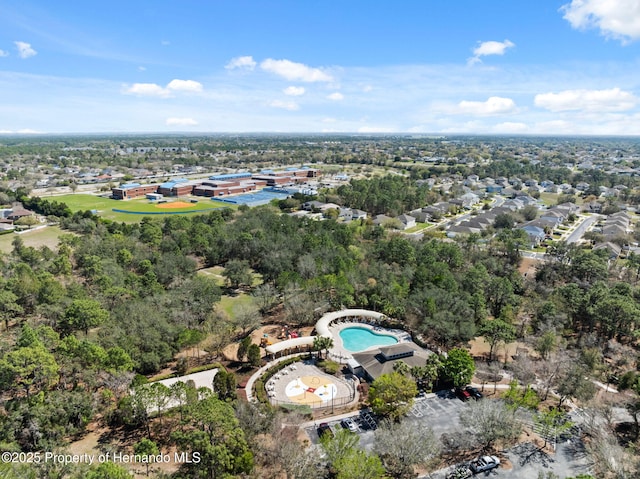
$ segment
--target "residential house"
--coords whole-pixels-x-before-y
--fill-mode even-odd
[[[595,201],[591,201],[591,202],[583,204],[582,208],[583,208],[584,211],[592,213],[601,213],[603,205],[599,202]]]
[[[452,226],[447,229],[447,237],[452,238],[458,235],[470,234],[475,233],[480,234],[483,228],[474,227],[469,225],[470,222],[464,222],[460,224]]]
[[[514,189],[509,187],[505,187],[502,191],[502,195],[508,198],[515,198],[517,191]]]
[[[601,243],[597,245],[592,249],[597,250],[605,250],[609,252],[609,260],[613,260],[617,259],[620,255],[622,248],[618,244],[610,242],[604,242],[606,243]]]
[[[302,204],[302,209],[309,211],[318,210],[320,210],[320,206],[321,206],[325,203],[315,200],[311,201],[309,201]]]
[[[561,211],[554,209],[548,210],[541,215],[539,219],[547,221],[551,224],[554,224],[554,228],[561,224],[567,217],[568,215]]]
[[[531,246],[533,247],[538,245],[545,239],[546,235],[543,228],[529,224],[518,228],[526,232]]]
[[[510,177],[508,181],[510,185],[514,186],[514,187],[518,186],[522,184],[522,180],[520,178],[516,177]]]
[[[602,234],[607,238],[613,238],[626,235],[628,230],[623,226],[619,224],[605,224],[602,229]]]
[[[431,220],[431,214],[428,213],[423,211],[423,209],[417,209],[410,212],[409,211],[409,215],[413,216],[418,222],[425,223]]]
[[[561,204],[554,207],[553,210],[559,210],[565,212],[566,212],[567,216],[570,214],[576,214],[580,211],[580,207],[574,203],[567,202]]]
[[[402,214],[397,217],[398,220],[402,223],[403,227],[403,229],[409,229],[415,226],[416,226],[416,219],[412,216],[406,214]]]
[[[460,198],[463,202],[462,206],[467,209],[471,208],[475,204],[479,203],[480,200],[479,196],[473,193],[469,192],[468,192],[463,195]]]
[[[529,195],[525,192],[519,191],[516,195],[515,199],[520,202],[521,202],[524,208],[524,206],[533,205],[537,205],[539,201]]]
[[[355,220],[362,219],[366,219],[368,216],[367,212],[357,209],[351,209],[352,215],[352,219]]]
[[[6,216],[6,220],[7,219],[14,222],[21,218],[35,215],[34,212],[23,207],[22,203],[17,202],[13,204],[11,209]]]
[[[363,219],[367,219],[367,213],[361,210],[348,208],[339,208],[339,213],[338,217],[344,221],[347,222],[354,220]]]
[[[599,191],[600,189],[601,196],[607,197],[609,198],[613,197],[617,197],[619,194],[619,190],[617,190],[613,188],[609,188],[604,186],[600,186]]]
[[[382,214],[381,214],[374,216],[373,223],[375,225],[381,226],[394,219],[390,217]]]

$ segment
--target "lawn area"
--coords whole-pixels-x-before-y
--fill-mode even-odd
[[[213,267],[205,268],[198,270],[198,274],[210,277],[216,281],[216,284],[221,287],[225,285],[225,279],[222,275],[223,271],[224,271],[224,267],[220,266],[215,266]]]
[[[430,223],[424,223],[416,222],[416,226],[404,230],[404,233],[414,233],[420,231],[425,228],[431,225]]]
[[[6,234],[0,236],[0,251],[4,253],[9,253],[13,250],[12,242],[17,235],[23,240],[25,246],[37,248],[45,245],[52,249],[56,248],[58,244],[58,238],[61,234],[70,232],[64,232],[57,226],[50,226],[34,230],[29,230],[19,235],[15,234]]]
[[[226,286],[226,280],[223,275],[225,268],[222,266],[215,266],[198,270],[198,274],[201,274],[213,278],[220,287]],[[253,278],[251,287],[255,287],[263,283],[262,276],[261,274],[251,270],[251,273]]]
[[[207,199],[199,198],[198,203],[188,204],[181,208],[167,208],[163,207],[175,201],[180,201],[186,203],[190,202],[190,198],[182,198],[172,199],[167,203],[158,204],[157,202],[151,202],[145,198],[139,198],[123,201],[93,195],[81,194],[70,194],[46,198],[50,200],[66,203],[72,211],[97,210],[99,216],[116,221],[129,222],[139,222],[144,216],[144,214],[131,214],[113,211],[113,209],[125,210],[137,213],[150,213],[150,216],[155,216],[162,217],[166,214],[183,213],[187,213],[202,210],[209,210],[205,212],[221,207]]]
[[[554,193],[542,192],[540,194],[540,200],[547,206],[553,206],[557,204],[557,202],[559,195]]]
[[[249,305],[253,303],[253,297],[245,293],[241,293],[234,296],[227,295],[223,295],[220,301],[219,306],[228,316],[229,318],[233,318],[234,316],[233,310],[240,305]]]

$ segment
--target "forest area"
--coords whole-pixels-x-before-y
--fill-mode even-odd
[[[57,219],[65,231],[56,249],[26,247],[17,235],[11,253],[0,258],[0,316],[2,331],[0,347],[0,444],[3,451],[36,454],[45,451],[62,451],[95,421],[135,438],[130,448],[150,454],[162,450],[201,454],[201,461],[154,477],[267,477],[266,473],[309,478],[309,467],[320,477],[413,477],[413,466],[470,446],[459,437],[419,439],[431,447],[410,465],[400,463],[389,447],[363,452],[345,436],[342,446],[326,443],[328,461],[306,453],[286,424],[292,419],[266,405],[248,404],[238,397],[233,371],[218,375],[213,394],[177,387],[171,393],[182,401],[173,413],[150,417],[146,405],[166,403],[169,392],[144,386],[150,378],[169,367],[190,367],[175,360],[179,352],[194,348],[205,351],[213,364],[224,362],[223,349],[245,338],[252,329],[276,319],[292,327],[313,326],[320,312],[352,307],[365,308],[383,313],[435,352],[467,351],[469,341],[482,336],[491,347],[487,359],[476,358],[474,369],[508,368],[516,385],[507,400],[519,407],[531,407],[530,385],[536,384],[537,404],[555,391],[557,408],[572,400],[585,405],[596,395],[595,380],[628,391],[626,407],[636,422],[621,445],[613,434],[597,440],[609,448],[594,450],[593,454],[621,454],[625,467],[636,468],[632,451],[639,441],[640,383],[637,340],[640,323],[640,262],[635,258],[611,263],[606,253],[559,242],[549,249],[534,275],[524,277],[518,269],[521,261],[518,231],[505,227],[490,239],[472,235],[452,242],[426,236],[418,241],[360,219],[347,224],[332,220],[318,221],[286,215],[273,205],[234,210],[222,209],[206,215],[145,218],[138,224],[110,222],[88,212],[72,213],[64,205],[33,198],[27,205]],[[395,176],[374,180],[357,180],[331,193],[340,203],[377,212],[402,211],[430,201],[433,192],[408,177]],[[100,465],[0,464],[3,477],[114,478],[129,476],[124,467],[109,462]],[[253,309],[231,318],[216,308],[225,292],[239,289],[251,296]],[[520,357],[507,366],[496,364],[496,351],[505,344],[517,341],[535,352],[535,360]],[[391,422],[379,433],[387,445],[393,436],[409,437],[413,432]],[[224,267],[224,286],[197,271],[216,266]],[[429,376],[445,381],[455,377],[444,359]],[[473,438],[489,447],[496,441],[514,441],[513,429],[503,437]],[[352,471],[354,464],[363,464],[361,471]],[[131,394],[137,388],[148,396]]]

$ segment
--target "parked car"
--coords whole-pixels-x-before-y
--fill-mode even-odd
[[[472,397],[476,400],[482,399],[484,397],[482,393],[476,388],[472,386],[466,386],[465,389],[471,396]]]
[[[471,399],[471,395],[466,389],[460,388],[456,388],[455,390],[455,394],[459,399],[463,401],[467,401]]]
[[[357,433],[358,432],[358,428],[355,422],[350,418],[346,418],[341,421],[341,424],[343,428],[348,430],[353,433]]]
[[[321,438],[326,435],[328,435],[331,439],[334,435],[333,431],[331,428],[327,423],[321,423],[317,429],[317,433],[319,438]]]
[[[495,456],[483,456],[471,462],[469,466],[472,472],[475,474],[492,470],[500,465],[500,459]]]

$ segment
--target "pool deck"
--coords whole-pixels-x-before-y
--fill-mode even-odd
[[[341,330],[348,328],[357,327],[367,329],[374,333],[387,335],[395,337],[399,343],[412,342],[411,335],[404,330],[396,329],[389,329],[378,326],[373,323],[364,322],[348,319],[334,321],[328,326],[334,340],[334,346],[328,351],[332,359],[342,364],[353,358],[352,354],[355,351],[350,351],[345,348],[343,344],[342,339],[339,334]],[[366,351],[379,348],[381,345],[375,345],[357,352]]]

